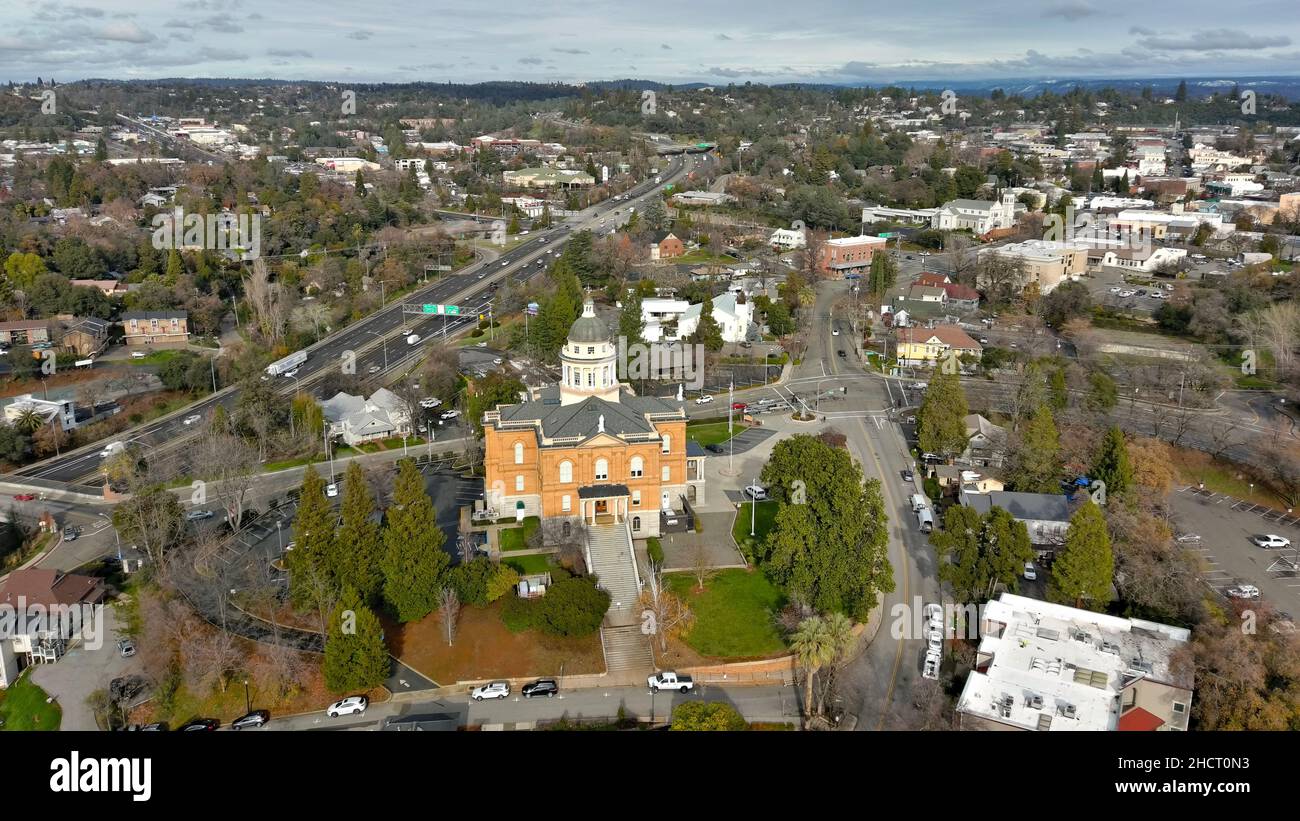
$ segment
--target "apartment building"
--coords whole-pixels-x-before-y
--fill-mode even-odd
[[[182,347],[188,344],[188,314],[184,311],[157,311],[155,312],[129,312],[122,315],[121,320],[124,330],[124,342],[129,346]]]

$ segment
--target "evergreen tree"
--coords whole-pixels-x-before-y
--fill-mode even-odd
[[[624,298],[622,310],[619,321],[618,335],[624,338],[628,346],[636,344],[643,344],[644,322],[642,315],[642,297],[639,290],[635,290]]]
[[[423,477],[411,459],[400,461],[394,486],[393,505],[389,508],[383,533],[384,553],[381,563],[383,578],[383,596],[390,610],[400,623],[418,620],[438,607],[438,591],[445,586],[450,558],[443,549],[445,537],[436,520],[436,511],[425,489]]]
[[[376,505],[360,464],[354,461],[349,464],[345,476],[341,509],[342,520],[334,541],[330,564],[334,577],[340,585],[352,587],[367,602],[375,601],[383,581],[380,565],[383,548],[379,524],[374,519]]]
[[[1068,404],[1069,395],[1066,380],[1064,368],[1060,367],[1053,369],[1049,379],[1049,400],[1053,411],[1059,412],[1065,410]]]
[[[873,296],[880,297],[884,295],[896,284],[897,268],[892,257],[887,252],[883,251],[873,254],[869,274],[869,291]]]
[[[937,368],[933,374],[917,416],[919,444],[923,451],[950,457],[960,454],[965,450],[967,443],[964,418],[969,412],[966,398],[957,374],[948,374]]]
[[[333,551],[335,517],[325,493],[325,483],[314,467],[308,466],[305,470],[298,503],[298,511],[294,524],[294,549],[286,552],[286,561],[290,574],[290,587],[291,599],[296,606],[319,606],[329,592],[337,589],[330,571],[329,561]]]
[[[1176,102],[1185,102],[1187,98],[1187,85],[1185,81],[1180,81],[1175,94],[1174,98]]]
[[[177,249],[173,248],[169,252],[166,272],[165,277],[165,282],[170,286],[174,286],[185,273],[185,269],[181,255]]]
[[[1041,405],[1020,433],[1010,455],[1008,473],[1015,490],[1022,492],[1053,493],[1059,490],[1057,483],[1061,467],[1059,455],[1059,434],[1050,408],[1045,405]]]
[[[705,298],[701,307],[699,323],[696,328],[687,340],[693,344],[702,344],[707,351],[715,352],[723,348],[724,342],[721,329],[713,315],[713,301],[712,296],[708,294]]]
[[[1055,561],[1047,591],[1050,600],[1078,607],[1100,610],[1110,601],[1114,566],[1114,558],[1104,516],[1099,508],[1089,500],[1072,516],[1064,544]]]
[[[1113,426],[1107,432],[1103,440],[1096,460],[1091,471],[1091,478],[1104,483],[1106,496],[1124,494],[1133,484],[1133,474],[1123,433],[1119,427]]]
[[[390,660],[382,636],[381,626],[376,616],[363,602],[356,591],[348,586],[343,592],[330,620],[326,637],[324,662],[322,670],[326,686],[334,693],[368,691],[382,684],[390,673]]]
[[[105,141],[102,136],[98,138],[94,155],[94,160],[97,162],[102,162],[108,160],[108,151]]]
[[[364,177],[362,172],[359,168],[355,177],[355,189],[358,197],[364,197],[366,194],[366,190]]]

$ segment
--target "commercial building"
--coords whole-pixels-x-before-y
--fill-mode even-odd
[[[1005,593],[984,605],[979,616],[980,642],[973,671],[969,674],[956,707],[962,729],[1048,731],[1186,731],[1193,693],[1192,666],[1177,663],[1176,656],[1191,638],[1188,629],[1137,619],[1121,618]]]
[[[842,277],[862,276],[868,272],[874,252],[885,247],[887,243],[886,239],[873,236],[857,236],[853,237],[829,239],[822,243],[818,263],[820,270]]]

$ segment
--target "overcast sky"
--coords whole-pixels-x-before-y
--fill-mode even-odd
[[[73,3],[0,0],[0,80],[192,77],[245,77],[386,82],[515,80],[572,81],[636,78],[673,82],[825,82],[871,84],[902,80],[1082,77],[1300,75],[1300,19],[1295,0],[1183,0],[1173,3],[1120,0],[911,0],[752,0],[704,5],[695,0],[493,0],[485,3],[402,0],[368,3],[331,0],[77,0]]]

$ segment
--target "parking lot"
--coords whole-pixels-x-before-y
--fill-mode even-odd
[[[1230,588],[1244,584],[1254,585],[1260,590],[1261,598],[1281,611],[1294,614],[1300,605],[1300,517],[1189,486],[1172,493],[1172,504],[1178,533],[1199,536],[1199,540],[1184,542],[1182,548],[1197,555],[1202,569],[1202,578],[1211,589],[1223,595]],[[1283,549],[1260,548],[1249,540],[1257,534],[1274,534],[1291,540],[1291,546]]]

